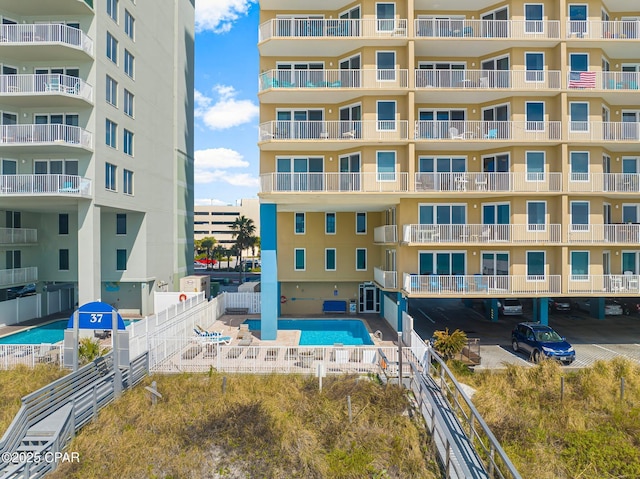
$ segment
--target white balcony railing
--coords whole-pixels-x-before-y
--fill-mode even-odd
[[[640,140],[640,122],[600,122],[578,121],[570,121],[567,130],[567,141],[636,141]]]
[[[453,120],[418,120],[415,124],[415,139],[421,141],[444,140],[469,141],[475,142],[480,141],[495,141],[506,140],[531,142],[536,141],[561,141],[561,122],[557,121],[475,121]]]
[[[386,271],[380,267],[374,267],[374,279],[376,283],[380,285],[384,289],[397,289],[397,271]]]
[[[415,192],[443,192],[448,191],[463,192],[562,192],[562,173],[496,173],[474,172],[442,173],[420,172],[415,174]]]
[[[80,97],[91,102],[93,95],[93,88],[81,79],[73,76],[57,74],[16,74],[14,75],[0,75],[0,94],[30,94],[34,93],[43,94],[60,94]]]
[[[318,19],[310,18],[306,19],[294,18],[276,18],[263,23],[259,28],[259,42],[274,38],[294,38],[313,39],[324,38],[333,39],[356,38],[370,38],[407,37],[407,19]]]
[[[640,276],[635,274],[610,274],[608,275],[569,275],[567,282],[567,294],[586,294],[640,294]]]
[[[0,43],[30,44],[34,43],[39,44],[53,43],[62,44],[77,48],[82,50],[88,54],[93,56],[93,40],[86,35],[82,30],[59,23],[39,23],[37,24],[6,24],[0,25]]]
[[[84,197],[92,195],[92,183],[90,179],[74,175],[50,174],[43,174],[25,175],[21,174],[19,175],[0,175],[0,196],[39,195],[82,196]]]
[[[544,294],[555,295],[561,293],[561,284],[560,275],[538,275],[534,276],[522,275],[423,275],[404,273],[403,282],[403,288],[408,294],[423,295],[449,295],[460,296],[469,295],[480,296],[485,295],[489,296],[533,294]]]
[[[388,173],[372,173],[269,173],[261,175],[261,191],[265,193],[286,192],[326,192],[359,193],[408,192],[408,173],[404,172]]]
[[[272,70],[262,73],[259,77],[259,91],[270,89],[312,89],[327,88],[334,89],[338,88],[349,89],[395,89],[408,87],[408,69],[386,69],[382,70],[370,69],[350,70],[324,69],[322,70]]]
[[[322,141],[385,140],[408,140],[408,121],[400,120],[378,121],[374,120],[344,121],[284,121],[280,120],[262,123],[259,128],[259,141],[286,141],[291,140],[298,141],[305,140]]]
[[[497,38],[531,40],[536,39],[542,39],[547,40],[560,38],[560,26],[559,21],[553,20],[532,21],[518,20],[488,20],[446,19],[429,18],[415,20],[415,36],[421,38],[457,38],[484,39]]]
[[[566,34],[568,38],[589,39],[602,40],[600,39],[623,40],[638,40],[640,37],[640,21],[636,20],[609,21],[595,20],[582,21],[576,20],[568,20],[567,25]]]
[[[483,224],[440,224],[436,225],[426,224],[405,224],[403,228],[403,239],[404,243],[423,244],[431,244],[452,243],[475,244],[511,243],[522,244],[548,244],[561,242],[561,224],[493,224],[489,225]]]
[[[618,91],[633,90],[639,90],[640,86],[640,73],[636,72],[616,72],[608,71],[604,72],[600,71],[574,72],[567,73],[567,88],[571,90],[614,90]]]
[[[567,242],[575,244],[609,243],[640,244],[640,224],[601,224],[575,225],[569,224],[567,234]]]
[[[542,71],[506,70],[502,71],[494,70],[431,70],[421,69],[415,71],[415,87],[418,89],[422,88],[473,89],[485,90],[489,89],[522,90],[538,90],[551,89],[556,90],[561,88],[561,71]]]
[[[37,267],[28,267],[24,268],[8,269],[0,270],[0,286],[6,286],[35,282],[38,280],[38,271]]]
[[[595,192],[599,193],[603,192],[632,193],[640,193],[640,174],[634,173],[569,173],[568,192]]]
[[[4,125],[0,126],[0,146],[9,144],[16,145],[27,145],[50,144],[63,144],[67,146],[75,146],[92,149],[92,134],[89,132],[77,126],[72,126],[60,124],[20,124],[18,125]]]
[[[397,225],[385,225],[374,228],[374,243],[398,243]]]
[[[37,244],[37,229],[23,228],[0,228],[0,244]]]

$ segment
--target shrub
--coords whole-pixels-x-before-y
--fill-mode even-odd
[[[465,332],[457,329],[450,334],[447,327],[444,331],[435,331],[434,336],[435,340],[434,344],[434,348],[438,353],[442,355],[445,360],[451,359],[462,351],[462,350],[467,344],[467,336]]]

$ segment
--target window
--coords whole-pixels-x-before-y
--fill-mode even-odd
[[[105,187],[107,190],[116,191],[116,177],[117,167],[114,165],[109,163],[105,163]]]
[[[377,101],[377,130],[395,130],[396,128],[395,120],[396,114],[396,101]]]
[[[630,272],[633,274],[638,274],[638,271],[640,271],[638,263],[639,263],[640,252],[636,251],[630,251],[624,252],[623,250],[622,255],[622,271],[626,273],[626,272]]]
[[[5,227],[10,228],[21,228],[21,213],[14,211],[6,211],[5,216],[5,220],[6,222]]]
[[[68,235],[69,233],[69,215],[67,214],[59,214],[59,230],[58,234],[61,235]]]
[[[395,169],[396,153],[393,151],[377,151],[377,181],[396,181],[396,176]]]
[[[336,232],[336,213],[325,213],[325,234],[335,234]]]
[[[106,51],[106,55],[113,63],[117,64],[117,55],[118,43],[116,39],[107,31]]]
[[[366,212],[359,212],[357,213],[356,214],[356,234],[366,234],[367,230],[367,216]]]
[[[589,55],[586,53],[572,53],[569,55],[570,65],[570,72],[587,72],[589,69]],[[570,81],[569,88],[572,88],[571,81],[571,76]],[[574,86],[579,88],[579,85]]]
[[[466,205],[446,204],[419,204],[419,224],[431,225],[438,224],[466,224]]]
[[[570,102],[570,130],[573,131],[584,132],[589,130],[588,116],[589,114],[589,104],[585,102]]]
[[[133,172],[129,170],[125,169],[123,171],[123,193],[129,195],[133,195]]]
[[[622,204],[622,219],[623,223],[638,223],[638,205],[634,204]]]
[[[117,249],[116,252],[116,270],[119,271],[125,271],[127,268],[127,250],[125,249]]]
[[[526,102],[526,130],[531,131],[540,131],[544,130],[544,102]]]
[[[575,37],[582,38],[587,31],[587,5],[583,4],[576,4],[572,5],[569,5],[569,34],[575,34]]]
[[[589,272],[589,251],[572,251],[570,257],[571,255],[571,280],[576,281],[587,281]]]
[[[419,252],[419,275],[465,275],[466,253],[433,252]],[[508,267],[508,258],[507,261],[498,261]]]
[[[107,0],[106,3],[107,14],[116,22],[118,21],[118,0]]]
[[[537,53],[527,52],[525,54],[526,74],[525,78],[527,82],[544,82],[544,53]]]
[[[125,9],[125,16],[124,29],[127,36],[128,36],[132,39],[134,39],[134,32],[135,20],[134,18],[129,11]]]
[[[542,33],[544,30],[544,25],[542,21],[543,17],[543,4],[525,4],[525,33]]]
[[[395,73],[396,59],[395,61],[396,55],[394,51],[377,51],[376,54],[377,78],[378,81],[395,81],[396,77]]]
[[[528,231],[545,231],[546,227],[546,201],[527,201],[527,217]]]
[[[528,280],[535,279],[540,279],[538,278],[530,278],[536,276],[540,277],[545,275],[545,251],[527,251],[527,272]]]
[[[367,249],[365,248],[357,248],[356,251],[356,270],[359,271],[363,271],[367,269]]]
[[[336,269],[336,249],[334,248],[329,248],[325,249],[325,270],[328,271],[335,271]]]
[[[60,249],[59,252],[59,270],[62,271],[68,271],[69,269],[69,249]]]
[[[116,234],[119,235],[126,235],[127,233],[127,215],[125,214],[116,214]]]
[[[106,145],[116,149],[117,146],[117,124],[110,120],[106,118],[106,134],[105,139]]]
[[[124,113],[129,116],[132,117],[134,116],[134,95],[129,91],[125,89],[124,90]]]
[[[134,136],[133,132],[130,131],[126,129],[124,129],[123,134],[123,152],[129,156],[133,156],[133,146]]]
[[[589,202],[585,201],[572,201],[570,206],[571,214],[571,231],[589,231]]]
[[[544,181],[544,173],[545,153],[538,151],[526,151],[526,170],[527,174],[526,181]]]
[[[589,180],[589,152],[576,152],[574,151],[570,153],[570,181],[585,181],[585,182]]]
[[[305,271],[306,253],[306,249],[302,248],[295,248],[294,251],[294,271]]]
[[[305,234],[305,213],[295,213],[294,230],[295,234]]]
[[[134,77],[134,57],[129,51],[125,49],[124,54],[124,70],[125,74],[132,78]]]
[[[21,260],[21,250],[7,250],[5,254],[6,269],[19,269],[22,267]]]
[[[393,32],[395,25],[395,3],[376,3],[376,9],[377,31],[388,31]]]
[[[117,107],[117,87],[118,85],[116,81],[108,75],[106,77],[106,101],[111,104]]]

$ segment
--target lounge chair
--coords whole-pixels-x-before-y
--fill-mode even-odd
[[[496,129],[490,129],[484,137],[486,139],[496,139],[497,137],[498,130]]]
[[[58,192],[63,193],[75,193],[79,192],[79,189],[75,187],[74,186],[73,182],[68,181],[70,182],[64,182],[61,188],[59,188]]]
[[[200,336],[198,339],[204,344],[220,344],[229,345],[232,339],[230,336],[212,335],[207,336]]]
[[[465,139],[474,137],[472,132],[464,132],[460,133],[458,129],[454,127],[450,127],[449,130],[450,138],[453,139]]]

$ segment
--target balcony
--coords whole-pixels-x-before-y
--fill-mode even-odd
[[[568,192],[573,193],[626,193],[635,194],[640,193],[640,174],[634,173],[569,173]]]
[[[335,56],[360,47],[379,45],[379,39],[385,39],[384,46],[398,46],[405,45],[407,40],[407,19],[358,19],[276,18],[263,23],[259,28],[259,48],[263,56],[274,56],[281,54],[283,46],[278,44],[282,41],[287,41],[286,51],[288,56],[307,56],[312,55]]]
[[[341,149],[346,148],[345,144],[357,144],[372,141],[398,142],[402,143],[408,140],[408,122],[404,120],[387,121],[365,120],[358,121],[270,121],[261,124],[259,128],[259,141],[264,142],[260,149],[282,149],[289,142],[295,150],[306,149],[314,150]]]
[[[261,175],[261,192],[266,193],[292,192],[297,194],[303,192],[354,193],[396,193],[408,191],[408,176],[407,172],[385,173],[336,173],[320,172],[318,173],[269,173]]]
[[[640,122],[603,122],[599,121],[595,122],[585,121],[570,121],[568,126],[567,139],[570,142],[586,143],[593,142],[613,142],[606,147],[611,150],[623,150],[631,147],[635,149],[640,138]]]
[[[374,279],[381,289],[397,289],[397,275],[396,271],[386,271],[378,267],[374,267]]]
[[[28,1],[20,0],[2,0],[2,6],[4,11],[17,15],[24,16],[32,16],[37,15],[41,16],[54,15],[85,15],[92,14],[94,0],[32,0]]]
[[[566,35],[567,39],[592,40],[627,40],[636,41],[640,39],[640,21],[636,20],[608,21],[597,20],[579,21],[570,19],[567,23]]]
[[[0,287],[6,287],[33,282],[37,282],[38,278],[38,271],[37,267],[29,267],[25,268],[20,268],[0,270]]]
[[[92,149],[92,134],[89,132],[79,127],[60,124],[20,124],[18,125],[4,125],[0,126],[0,151],[24,151],[30,147],[48,147],[41,151],[51,151],[51,146],[56,146],[65,147],[65,149],[74,150],[78,148]]]
[[[17,196],[41,196],[82,197],[86,198],[91,197],[92,191],[92,183],[90,179],[74,175],[50,174],[36,174],[34,175],[0,175],[0,197]]]
[[[15,46],[23,47],[33,45],[39,47],[30,51],[21,52],[21,60],[33,60],[49,56],[42,51],[42,45],[59,45],[81,51],[93,57],[93,41],[82,30],[59,23],[41,23],[36,24],[6,24],[0,25],[0,50]],[[57,59],[66,59],[73,58],[62,52],[52,55]]]
[[[640,276],[635,274],[625,274],[621,275],[611,274],[606,275],[569,275],[567,283],[567,293],[576,295],[597,294],[608,294],[623,295],[625,294],[636,295],[640,294]]]
[[[567,235],[567,242],[571,244],[610,244],[614,243],[625,244],[633,244],[637,246],[640,242],[640,224],[635,224],[630,223],[626,224],[606,224],[570,225]]]
[[[374,243],[381,244],[392,244],[398,242],[397,225],[386,225],[374,228]]]
[[[567,88],[570,90],[577,90],[582,94],[590,90],[599,91],[604,91],[623,92],[636,91],[640,89],[640,73],[636,72],[590,71],[585,72],[568,72],[567,79]]]
[[[540,225],[514,224],[436,224],[404,224],[403,229],[403,242],[411,245],[440,244],[472,244],[483,245],[500,243],[522,245],[561,243],[561,225],[557,224]]]
[[[421,275],[404,273],[403,280],[403,288],[410,296],[447,296],[458,297],[463,296],[486,297],[498,297],[516,295],[556,295],[561,293],[561,284],[560,275],[547,275],[539,276],[517,275]]]
[[[37,244],[37,229],[21,228],[0,228],[0,245],[30,245]]]
[[[26,107],[59,106],[66,104],[73,105],[77,99],[90,103],[93,99],[93,88],[80,78],[57,74],[18,74],[14,75],[0,75],[0,93],[3,103]]]
[[[461,192],[484,193],[507,192],[528,193],[562,192],[562,173],[498,173],[476,172],[440,173],[421,172],[415,174],[415,192],[453,192],[457,194]]]
[[[325,103],[329,90],[332,102],[339,103],[363,95],[397,94],[408,88],[408,69],[384,70],[368,69],[350,70],[324,69],[326,70],[272,70],[262,73],[259,77],[259,90],[261,94],[261,103]]]

